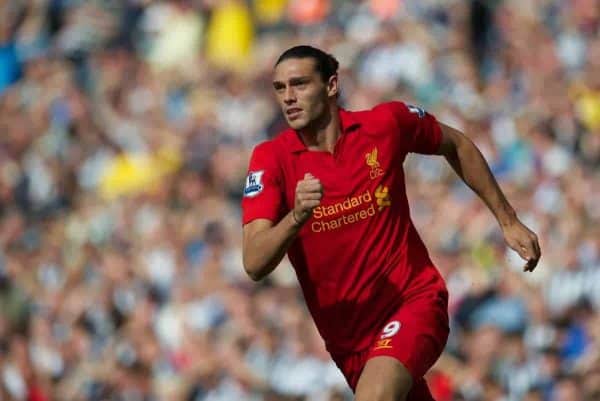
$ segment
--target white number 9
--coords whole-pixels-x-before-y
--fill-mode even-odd
[[[383,339],[388,338],[393,336],[397,333],[400,328],[401,325],[399,321],[391,321],[382,330],[383,334],[380,339]]]

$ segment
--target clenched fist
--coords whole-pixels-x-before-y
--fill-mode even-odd
[[[323,196],[323,187],[320,180],[307,172],[302,180],[298,181],[295,193],[295,205],[291,215],[299,225],[304,223],[311,217],[313,209],[319,205]]]
[[[527,261],[522,271],[533,271],[537,265],[541,256],[541,252],[539,242],[537,235],[517,219],[513,223],[503,228],[503,234],[508,245],[521,256],[521,258]]]

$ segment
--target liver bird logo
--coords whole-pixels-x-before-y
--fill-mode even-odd
[[[372,180],[384,175],[384,172],[382,168],[380,168],[380,164],[378,160],[377,161],[378,155],[378,150],[376,146],[373,150],[365,155],[366,163],[369,168],[370,166],[370,171],[369,175]]]
[[[379,168],[380,165],[377,159],[378,155],[378,150],[376,146],[373,150],[365,155],[366,160],[366,164],[373,169],[378,168]]]

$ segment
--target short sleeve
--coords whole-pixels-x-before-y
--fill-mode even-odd
[[[435,154],[438,150],[442,140],[442,134],[440,126],[435,117],[419,107],[410,105],[400,102],[389,102],[387,105],[391,111],[398,127],[399,133],[402,136],[401,141],[406,152],[410,152],[424,154]]]
[[[270,142],[266,142],[255,147],[250,160],[249,167],[245,182],[242,201],[242,223],[246,224],[256,219],[262,218],[277,222],[280,218],[284,196],[282,173],[278,161],[276,152],[273,150]]]

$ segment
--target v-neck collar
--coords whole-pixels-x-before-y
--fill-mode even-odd
[[[343,136],[353,131],[361,125],[361,122],[357,120],[354,112],[348,111],[342,108],[339,108],[339,115],[341,127],[341,136]],[[289,151],[295,153],[306,151],[310,151],[303,142],[299,133],[295,130],[290,128],[286,133]],[[339,137],[337,141],[339,143],[342,137]]]

